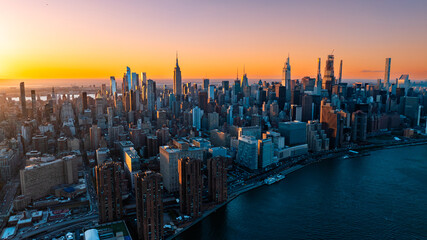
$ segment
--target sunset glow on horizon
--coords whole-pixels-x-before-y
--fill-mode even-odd
[[[176,52],[178,50],[183,79],[195,79],[199,78],[226,79],[235,78],[237,69],[240,74],[244,65],[250,79],[280,79],[284,62],[289,52],[293,78],[316,75],[316,58],[322,58],[322,74],[327,55],[334,50],[336,72],[339,60],[343,59],[343,79],[371,79],[384,78],[385,57],[391,57],[391,80],[405,73],[413,80],[427,80],[427,15],[424,11],[427,6],[427,1],[418,0],[404,1],[320,1],[310,0],[294,2],[282,1],[245,1],[241,0],[227,1],[114,1],[110,0],[98,1],[45,1],[4,0],[0,4],[0,79],[108,79],[110,75],[120,79],[128,65],[134,72],[147,72],[147,77],[154,79],[172,79]]]

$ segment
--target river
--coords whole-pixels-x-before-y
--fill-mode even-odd
[[[427,145],[414,146],[379,150],[371,152],[371,155],[355,158],[327,160],[307,166],[286,176],[284,180],[278,183],[253,190],[242,195],[233,200],[229,204],[211,215],[182,234],[178,239],[319,239],[427,239]]]

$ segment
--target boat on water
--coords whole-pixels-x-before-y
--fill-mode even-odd
[[[277,181],[280,181],[284,179],[285,177],[286,176],[282,174],[278,174],[276,177]]]
[[[281,174],[279,174],[274,177],[270,177],[264,180],[264,183],[270,185],[279,181],[283,180],[285,177],[285,175]]]

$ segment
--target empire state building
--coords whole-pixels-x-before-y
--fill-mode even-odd
[[[182,94],[182,84],[181,71],[178,62],[178,55],[176,58],[176,65],[174,71],[173,92],[174,94],[179,100],[179,98]]]

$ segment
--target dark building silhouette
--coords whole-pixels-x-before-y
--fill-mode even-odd
[[[25,86],[24,82],[21,82],[20,85],[20,98],[22,114],[23,118],[26,119],[28,117],[27,112],[26,104],[25,91]]]
[[[221,203],[226,201],[228,196],[227,189],[227,159],[223,157],[210,158],[207,162],[208,174],[208,188],[209,196],[210,200],[217,203]]]
[[[164,239],[163,222],[163,210],[162,195],[163,187],[161,174],[148,171],[144,172],[141,172],[134,175],[136,206],[137,223],[138,239],[143,240],[160,239]]]
[[[99,166],[96,166],[95,170],[96,182],[96,189],[98,197],[99,217],[100,223],[104,223],[109,222],[120,220],[122,218],[123,210],[121,187],[122,173],[122,164],[115,162],[107,162]]]
[[[199,92],[198,97],[199,95],[199,108],[206,112],[207,112],[208,104],[208,93],[204,91],[200,91],[202,92]]]
[[[34,119],[38,118],[37,117],[36,99],[36,97],[35,90],[31,90],[31,104],[32,102],[31,106],[32,108],[31,117]]]
[[[200,216],[202,209],[202,189],[203,185],[202,180],[201,169],[202,161],[198,159],[187,158],[183,158],[178,160],[178,167],[180,190],[180,204],[181,212],[186,215],[190,216],[194,218]]]
[[[361,110],[357,110],[357,111],[352,113],[351,123],[352,125],[352,136],[351,140],[357,142],[361,142],[366,141],[367,131],[367,114]]]
[[[286,87],[279,84],[278,83],[275,87],[276,97],[278,99],[279,111],[283,110],[286,100]]]
[[[88,92],[82,92],[82,100],[83,110],[88,109],[87,93]]]

